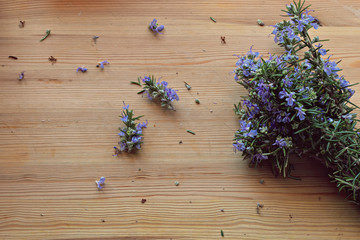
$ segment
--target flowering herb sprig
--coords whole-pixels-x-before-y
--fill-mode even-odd
[[[133,110],[129,110],[129,105],[125,105],[125,102],[124,104],[123,111],[121,115],[121,119],[125,125],[125,127],[121,128],[119,128],[120,132],[118,134],[120,138],[120,139],[119,143],[118,141],[119,147],[114,147],[115,151],[116,156],[117,155],[122,152],[131,152],[140,149],[141,147],[143,137],[142,129],[147,127],[148,122],[147,121],[142,123],[137,123],[135,122],[144,116],[142,116],[134,117]]]
[[[175,110],[174,106],[172,104],[173,101],[179,101],[179,97],[177,94],[177,90],[168,87],[168,83],[165,81],[160,82],[155,80],[157,79],[153,76],[146,76],[143,78],[139,77],[137,82],[132,82],[130,83],[136,84],[140,86],[143,86],[143,90],[137,93],[140,94],[147,94],[147,95],[150,100],[159,101],[162,107],[166,107],[171,110]]]
[[[150,24],[149,25],[150,30],[151,30],[156,33],[159,33],[164,30],[164,25],[160,25],[160,27],[157,23],[157,19],[154,18]]]
[[[336,62],[325,56],[329,50],[324,49],[319,37],[311,38],[308,31],[312,28],[318,29],[318,21],[309,14],[308,6],[304,6],[305,1],[301,1],[288,5],[285,11],[290,18],[275,25],[273,31],[275,43],[284,48],[286,52],[279,56],[272,55],[267,59],[262,58],[258,52],[249,51],[245,56],[240,56],[236,64],[235,75],[235,80],[247,89],[249,93],[242,102],[235,106],[234,112],[240,117],[240,129],[236,132],[233,145],[235,151],[242,151],[244,156],[251,159],[251,163],[256,165],[265,160],[272,161],[274,173],[285,176],[290,176],[289,154],[294,153],[303,154],[322,161],[332,172],[331,177],[336,182],[339,189],[347,192],[353,201],[360,203],[360,129],[356,128],[357,120],[353,111],[358,107],[349,101],[354,92],[344,77],[339,75],[340,69]]]

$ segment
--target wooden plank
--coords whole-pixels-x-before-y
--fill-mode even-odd
[[[268,166],[258,169],[248,168],[246,161],[232,151],[232,138],[238,124],[231,107],[247,92],[233,81],[232,71],[237,59],[232,55],[246,53],[251,45],[263,55],[281,52],[269,36],[271,25],[281,20],[281,11],[288,2],[283,0],[201,1],[54,1],[0,1],[0,71],[0,239],[220,239],[222,229],[226,239],[358,239],[360,228],[358,207],[343,200],[344,195],[338,194],[335,185],[329,182],[327,171],[320,163],[297,159],[292,160],[296,168],[294,175],[301,177],[301,181],[273,177]],[[332,39],[324,45],[330,49],[334,59],[342,59],[343,73],[352,84],[358,81],[360,62],[359,30],[360,18],[360,2],[355,0],[309,1],[323,25],[316,33],[322,38]],[[117,128],[121,125],[118,117],[124,100],[139,114],[144,114],[150,125],[145,131],[145,144],[138,154],[113,157],[113,147],[117,142]],[[169,82],[169,86],[179,89],[180,102],[176,103],[177,112],[166,111],[136,94],[138,88],[128,83],[146,74],[153,74]],[[165,27],[164,34],[155,36],[146,27],[155,16]],[[103,175],[107,178],[104,190],[98,191],[93,182]],[[97,62],[107,59],[110,63],[103,72],[95,67]],[[76,68],[84,65],[89,68],[87,73],[75,73]],[[53,33],[43,42],[39,41],[48,28]],[[25,71],[25,79],[19,82],[17,78],[20,71]],[[256,206],[258,202],[265,206],[257,215]],[[360,95],[356,93],[352,100],[360,105]],[[47,60],[50,55],[58,59],[54,65]],[[18,27],[19,19],[26,21],[24,29]],[[185,90],[184,81],[192,85],[191,91]],[[257,26],[259,17],[265,23],[264,27]],[[91,39],[94,35],[100,37],[95,45]],[[226,44],[221,44],[220,36],[226,36]],[[9,55],[18,56],[18,60],[7,59]],[[194,102],[195,97],[201,100],[200,106]],[[194,131],[196,135],[187,134],[186,129]],[[142,198],[148,199],[145,204],[140,203]],[[258,182],[264,178],[264,185]]]

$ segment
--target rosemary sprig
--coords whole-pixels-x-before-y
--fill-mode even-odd
[[[42,41],[44,40],[50,35],[51,31],[52,30],[48,29],[47,28],[45,36],[39,40]]]

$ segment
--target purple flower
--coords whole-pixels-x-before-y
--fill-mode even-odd
[[[274,144],[272,145],[276,145],[280,147],[281,148],[283,148],[287,146],[287,143],[285,139],[281,138],[280,140],[276,140]]]
[[[349,96],[348,99],[349,99],[354,95],[355,91],[353,89],[347,88],[348,92],[349,92]]]
[[[285,113],[285,116],[282,120],[283,123],[289,123],[291,121],[290,117],[290,113]]]
[[[340,87],[344,88],[348,86],[349,86],[349,82],[342,78],[340,80]]]
[[[235,153],[237,151],[244,151],[246,148],[244,143],[240,141],[235,141],[237,142],[233,144],[234,148]]]
[[[160,32],[164,29],[164,25],[161,25],[157,27],[157,31]]]
[[[125,136],[125,133],[122,131],[121,131],[117,134],[121,137]]]
[[[179,97],[176,92],[178,91],[171,88],[166,88],[165,86],[165,90],[166,94],[170,101],[175,101],[173,100],[179,101]]]
[[[109,64],[110,64],[107,60],[103,60],[105,61],[99,62],[99,65],[101,67],[99,68],[104,69],[104,65]]]
[[[279,92],[279,96],[281,100],[282,99],[287,96],[288,96],[288,94],[283,87],[283,90]]]
[[[19,75],[18,80],[22,80],[24,77],[24,72],[26,71],[22,71]]]
[[[292,78],[291,80],[288,76],[284,76],[286,77],[282,80],[286,88],[287,87],[291,87],[293,85]]]
[[[301,107],[296,107],[294,108],[298,111],[297,115],[302,122],[305,118],[305,114],[306,116],[305,112],[304,112],[302,107],[300,108]]]
[[[330,56],[324,64],[324,69],[325,73],[329,76],[332,74],[335,74],[333,75],[337,76],[337,73],[336,72],[340,70],[337,66],[337,64],[333,61],[329,61]]]
[[[306,59],[304,62],[303,67],[307,70],[312,68],[312,66],[310,62]]]
[[[119,142],[120,147],[120,151],[125,151],[126,147],[127,147],[126,142]]]
[[[352,122],[353,114],[345,114],[347,115],[342,115],[342,118],[349,120],[351,121],[349,122]]]
[[[247,136],[253,138],[256,136],[257,136],[258,133],[257,130],[250,130],[250,132],[245,134],[244,136],[247,137]]]
[[[137,143],[141,141],[142,137],[140,136],[135,137],[137,136],[133,136],[131,140],[133,143]]]
[[[124,110],[128,110],[129,106],[129,103],[127,106],[126,104],[123,108]]]
[[[296,93],[292,92],[289,94],[288,94],[286,99],[288,107],[289,106],[293,106],[295,101],[293,97],[293,95]]]
[[[252,124],[250,123],[252,122],[248,122],[248,124],[246,121],[242,120],[238,122],[240,122],[240,131],[245,132],[249,131]]]
[[[147,128],[148,121],[141,123],[139,123],[136,127],[136,129],[139,130],[137,131],[142,130],[142,128]]]
[[[124,122],[127,122],[128,120],[128,115],[124,115],[126,116],[122,116],[121,120]]]
[[[158,26],[157,21],[158,20],[154,18],[152,22],[149,24],[149,28],[154,32],[158,33],[162,31],[164,29],[164,25],[162,25]]]
[[[318,50],[321,55],[323,56],[327,54],[327,51],[324,49],[320,49]]]
[[[263,155],[259,153],[257,155],[256,153],[253,157],[253,161],[256,160],[258,161],[256,162],[259,162],[263,160],[268,159],[268,156]]]
[[[102,185],[106,184],[105,183],[105,177],[101,177],[99,181],[95,181],[97,185],[98,190],[100,190],[104,187]]]
[[[76,71],[77,72],[81,71],[82,72],[86,72],[88,69],[84,67],[78,67]]]
[[[151,78],[148,76],[144,76],[144,79],[143,77],[142,82],[144,82],[144,83],[148,81],[151,81]]]
[[[240,56],[236,55],[239,59],[236,64],[235,75],[234,79],[237,81],[239,80],[239,76],[242,77],[249,78],[254,76],[256,71],[262,64],[262,62],[255,59],[259,56],[259,52],[253,52],[251,47],[249,52],[248,52],[246,56]]]

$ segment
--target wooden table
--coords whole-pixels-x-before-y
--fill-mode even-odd
[[[301,181],[273,177],[268,165],[258,169],[248,168],[247,162],[232,150],[232,137],[239,124],[231,107],[247,92],[233,81],[232,73],[236,60],[233,54],[245,54],[251,45],[262,54],[281,53],[269,33],[273,30],[270,26],[281,20],[281,11],[289,1],[282,0],[184,1],[80,1],[3,1],[0,5],[0,145],[0,239],[221,239],[220,230],[224,232],[224,239],[360,239],[360,208],[347,202],[327,176],[328,172],[320,163],[296,159],[292,160],[296,168],[293,174],[300,177]],[[356,0],[309,1],[323,26],[316,33],[323,39],[332,39],[324,45],[330,49],[334,59],[342,59],[343,73],[351,83],[359,82],[360,54],[360,2]],[[122,126],[119,116],[124,100],[139,115],[144,114],[150,125],[145,131],[145,143],[142,150],[136,154],[113,157],[113,148],[118,142],[118,127]],[[168,82],[171,87],[179,90],[180,101],[175,104],[177,112],[164,111],[159,106],[136,94],[139,88],[129,82],[147,74],[153,74]],[[154,35],[147,27],[154,16],[166,27],[163,35]],[[107,178],[105,188],[98,192],[94,182],[102,176]],[[103,59],[111,63],[102,71],[94,66]],[[353,101],[360,105],[360,87],[356,86]],[[85,73],[76,73],[76,68],[85,65],[89,70]],[[46,30],[51,28],[51,35],[41,43]],[[256,210],[257,202],[264,205],[259,215]],[[25,78],[20,82],[17,75],[25,70]],[[52,56],[58,59],[54,65],[47,59]],[[262,28],[256,23],[259,18],[266,24]],[[24,28],[17,26],[20,20],[26,20]],[[185,87],[184,80],[193,87],[189,92]],[[95,45],[92,39],[94,35],[100,36]],[[226,36],[226,44],[221,43],[220,36]],[[17,56],[18,60],[8,59],[9,55]],[[194,131],[196,135],[187,134],[186,129]],[[201,101],[199,106],[194,101],[195,97]],[[264,185],[258,182],[264,178]]]

